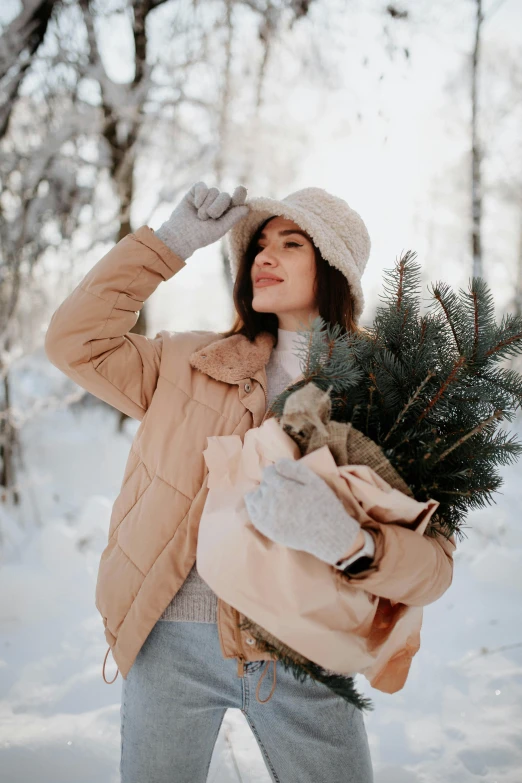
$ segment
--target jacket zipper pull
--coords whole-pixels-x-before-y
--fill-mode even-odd
[[[238,654],[237,658],[238,662],[237,671],[237,676],[240,677],[244,677],[244,663],[245,659],[243,655],[242,654]]]

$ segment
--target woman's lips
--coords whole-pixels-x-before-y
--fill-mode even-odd
[[[280,280],[272,279],[262,279],[255,283],[255,287],[265,287],[277,284],[284,281]]]

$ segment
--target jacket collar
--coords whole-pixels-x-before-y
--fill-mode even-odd
[[[259,371],[264,369],[269,359],[275,343],[275,338],[270,332],[261,331],[252,343],[245,335],[238,334],[216,340],[193,352],[189,358],[190,365],[217,380],[229,383],[237,383],[246,378],[254,378]]]

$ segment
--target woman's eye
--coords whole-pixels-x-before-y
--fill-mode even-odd
[[[288,241],[284,243],[286,247],[286,245],[291,245],[297,247],[302,247],[302,245],[298,243],[292,241]],[[255,249],[256,253],[262,252],[260,251],[264,249],[261,245],[257,245]]]

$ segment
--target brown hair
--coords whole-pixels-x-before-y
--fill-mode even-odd
[[[257,245],[261,234],[265,226],[275,216],[271,216],[261,224],[252,237],[240,262],[233,291],[233,299],[236,311],[235,320],[230,330],[220,333],[224,337],[229,337],[235,334],[244,334],[252,343],[261,331],[268,331],[274,335],[277,345],[278,327],[278,316],[273,313],[259,313],[252,309],[253,293],[251,275],[251,268],[257,254]],[[321,317],[330,324],[338,324],[349,332],[360,331],[353,318],[353,303],[347,278],[336,268],[331,266],[322,256],[319,250],[314,244],[316,267],[315,287],[316,303]]]

